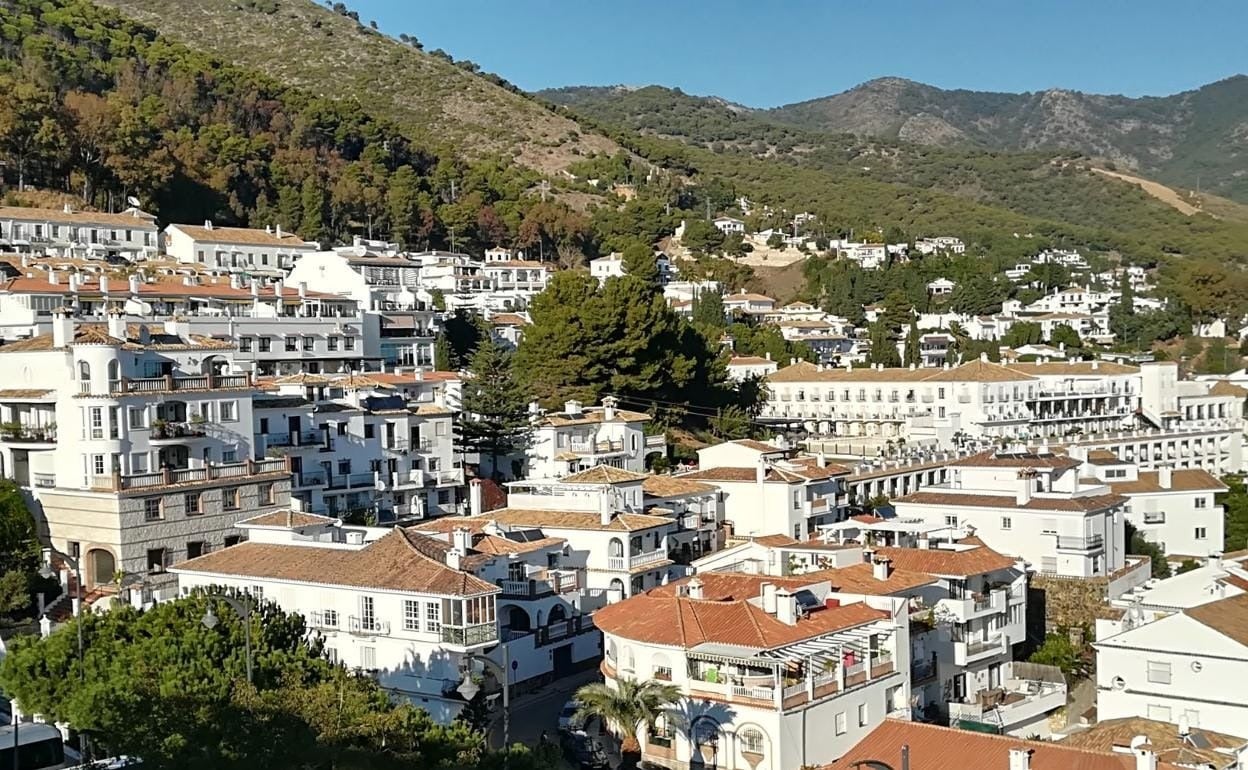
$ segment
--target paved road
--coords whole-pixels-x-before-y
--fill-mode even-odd
[[[510,741],[536,746],[544,730],[551,741],[557,741],[557,717],[563,705],[581,685],[602,680],[597,668],[561,679],[539,690],[518,697],[511,702]],[[495,722],[491,736],[492,745],[501,745],[501,719]]]

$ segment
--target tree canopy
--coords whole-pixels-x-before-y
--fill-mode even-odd
[[[457,426],[462,444],[465,448],[489,458],[491,473],[500,476],[499,460],[527,446],[530,430],[528,415],[528,394],[515,378],[510,356],[488,335],[477,348],[469,365],[469,376],[464,385],[461,409]]]

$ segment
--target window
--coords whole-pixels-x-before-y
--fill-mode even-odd
[[[147,568],[149,572],[159,573],[164,571],[166,564],[167,552],[165,548],[147,549]]]
[[[1151,683],[1162,684],[1171,684],[1171,667],[1169,663],[1158,661],[1147,661],[1147,681]]]
[[[437,601],[425,602],[425,630],[429,632],[438,633],[441,629],[441,603]]]
[[[270,483],[259,485],[258,490],[259,504],[264,505],[272,505],[274,501],[273,485]]]
[[[1171,718],[1171,709],[1166,706],[1151,704],[1147,705],[1147,719],[1160,722],[1170,722]]]
[[[244,336],[239,338],[239,352],[251,352],[253,347],[253,339],[250,337]]]
[[[266,336],[258,337],[258,348],[260,352],[271,352],[272,338]]]
[[[420,602],[413,600],[404,600],[403,605],[403,628],[407,631],[420,631]]]
[[[313,352],[314,350],[315,338],[310,336],[302,337],[302,349],[306,352]]]
[[[1195,539],[1200,540],[1206,539],[1207,533],[1206,528],[1202,527],[1197,527],[1194,531],[1194,535]]]
[[[68,541],[68,548],[70,556],[76,559],[80,557],[81,553],[81,546],[79,542],[75,541]]]
[[[351,473],[351,461],[348,459],[338,461],[338,471],[339,475],[347,475]]]
[[[746,728],[738,734],[741,746],[741,751],[747,753],[762,754],[764,747],[764,738],[762,732],[755,728]]]
[[[147,473],[149,469],[148,457],[147,453],[132,453],[130,457],[130,465],[131,473],[138,474],[143,473]]]
[[[227,488],[222,491],[222,504],[223,510],[230,511],[239,509],[239,488]]]
[[[115,439],[119,438],[120,425],[121,419],[121,407],[110,407],[109,412],[109,435],[110,439]]]
[[[324,626],[333,628],[338,626],[339,620],[337,611],[332,609],[321,611],[321,624]]]
[[[339,338],[335,336],[329,336],[327,339],[327,349],[330,351],[337,351],[339,346]]]
[[[847,731],[847,717],[845,712],[840,712],[835,715],[835,735],[844,735]]]
[[[102,454],[96,454],[92,456],[92,467],[93,475],[98,476],[103,476],[105,472],[105,456]]]
[[[141,429],[147,427],[147,409],[144,407],[129,407],[128,414],[129,415],[128,424],[131,429]]]
[[[298,337],[288,336],[284,338],[285,350],[288,352],[294,352],[298,350]]]
[[[1208,504],[1207,498],[1202,496],[1195,499],[1195,508],[1200,509],[1206,508]]]
[[[103,409],[100,407],[89,407],[90,433],[90,438],[95,439],[104,439],[103,414]]]
[[[374,598],[370,596],[362,596],[360,599],[360,626],[362,630],[371,631],[377,627]]]
[[[222,463],[236,463],[238,460],[238,451],[236,447],[232,446],[222,449]]]
[[[858,723],[861,728],[867,726],[869,719],[869,712],[868,705],[864,703],[865,704],[859,704],[857,709],[858,713]]]
[[[248,591],[257,601],[263,601],[264,595],[264,591],[263,586],[253,584]]]
[[[360,666],[364,669],[371,670],[377,668],[376,659],[376,649],[372,646],[360,646]]]
[[[202,513],[201,504],[201,498],[199,493],[188,493],[184,495],[184,509],[185,515],[190,516],[199,515]]]
[[[345,350],[354,350],[356,346],[355,343],[355,337],[348,336],[343,338],[344,346],[343,346]]]
[[[218,408],[220,421],[225,422],[232,422],[238,420],[238,406],[236,401],[221,401]]]
[[[187,544],[187,558],[190,559],[196,558],[208,552],[208,544],[202,541],[189,541]]]
[[[1001,517],[1001,530],[1008,530],[1012,529],[1012,517]]]
[[[945,525],[949,527],[958,527],[958,517],[955,515],[945,515]]]
[[[162,502],[162,498],[157,497],[153,498],[145,498],[143,502],[144,504],[144,521],[157,521],[163,518]]]
[[[236,545],[243,541],[243,537],[240,535],[225,535],[223,543],[226,548]]]
[[[371,439],[375,437],[375,425],[367,422],[364,426],[364,438]]]

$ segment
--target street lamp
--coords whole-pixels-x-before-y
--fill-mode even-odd
[[[251,604],[220,592],[205,592],[205,596],[211,599],[219,600],[231,608],[241,620],[244,626],[246,674],[248,683],[253,685],[253,666],[250,619],[252,612]],[[210,631],[220,624],[220,619],[215,613],[210,603],[201,621],[202,625]]]
[[[472,678],[471,662],[477,661],[490,670],[500,679],[502,686],[502,694],[503,764],[504,770],[509,767],[510,705],[510,671],[511,665],[508,645],[502,644],[503,662],[501,666],[491,659],[482,655],[468,653],[464,654],[464,676],[456,690],[466,701],[470,701],[479,693],[481,688]]]

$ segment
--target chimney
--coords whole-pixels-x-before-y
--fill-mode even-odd
[[[283,232],[280,224],[276,224],[276,235],[279,239],[283,237]]]
[[[756,466],[756,483],[760,485],[764,484],[766,477],[767,470],[766,463],[764,456],[760,454]]]
[[[582,413],[582,403],[576,400],[568,400],[565,404],[565,414],[571,417],[579,417]]]
[[[979,360],[982,362],[988,362],[988,356],[987,352],[981,352],[979,356]]]
[[[1026,505],[1030,502],[1032,495],[1032,487],[1030,478],[1020,478],[1016,493],[1016,504],[1021,507]]]
[[[827,457],[822,450],[817,455],[817,460],[816,460],[818,468],[827,468]]]
[[[99,287],[100,291],[103,295],[107,296],[109,292],[109,285],[110,281],[107,275],[101,275],[99,278]]]
[[[1173,467],[1166,465],[1158,468],[1158,483],[1161,488],[1167,490],[1172,488],[1173,480],[1172,476],[1173,472]]]
[[[930,549],[931,545],[931,542],[926,533],[923,533],[918,536],[916,540],[916,548],[922,550]]]
[[[253,298],[258,298],[259,294],[259,282],[257,278],[253,277],[250,280],[250,291]]]
[[[610,526],[613,516],[613,509],[610,494],[604,492],[599,499],[600,526],[605,527]]]
[[[457,527],[452,530],[452,548],[462,555],[466,555],[471,548],[471,534],[470,530],[464,527]]]
[[[63,206],[63,213],[70,214],[74,213],[73,205],[69,203],[65,203]]]
[[[80,283],[79,275],[75,272],[70,272],[68,279],[68,284],[70,292],[75,294],[78,292]]]
[[[272,234],[272,227],[271,225],[267,225],[266,224],[265,229],[266,234]]]
[[[284,286],[284,282],[282,278],[277,278],[272,282],[274,296],[279,297],[283,296]]]
[[[1157,770],[1158,764],[1158,758],[1147,738],[1147,737],[1140,735],[1132,739],[1130,745],[1131,751],[1135,758],[1135,770]]]
[[[797,609],[796,602],[792,593],[786,589],[778,589],[776,592],[776,619],[790,626],[796,624],[797,620]]]
[[[774,615],[776,611],[776,600],[777,588],[775,584],[769,583],[761,583],[761,602],[763,611],[768,614]]]
[[[483,482],[479,479],[472,479],[469,483],[469,503],[470,515],[475,516],[482,513],[483,505],[483,494],[482,490]]]
[[[123,340],[127,339],[126,330],[126,324],[124,312],[119,309],[115,309],[108,312],[107,324],[107,328],[109,336]]]
[[[298,282],[298,296],[302,299],[306,297],[307,293],[307,282]]]
[[[1009,770],[1030,770],[1032,750],[1021,747],[1017,747],[1009,749]]]
[[[615,416],[615,410],[618,403],[617,399],[610,396],[602,398],[603,416],[604,422],[613,420]]]
[[[892,573],[892,563],[890,558],[886,557],[879,557],[874,560],[872,565],[873,579],[883,582],[888,580]]]
[[[770,351],[769,351],[765,353],[765,359],[769,361],[771,360],[771,355]]]
[[[66,347],[73,339],[74,327],[74,320],[68,308],[62,307],[53,311],[52,320],[53,346],[58,349]]]
[[[231,273],[230,278],[230,288],[235,289],[241,289],[241,280],[239,274],[235,273]]]
[[[137,297],[140,292],[141,281],[139,275],[135,274],[129,277],[128,286],[130,294]]]
[[[213,222],[209,219],[204,221],[204,229],[211,231],[213,228]]]
[[[696,600],[701,600],[704,598],[703,583],[696,575],[686,585],[688,598]]]
[[[50,284],[55,285],[59,285],[59,277],[57,273],[54,269],[49,269],[47,279]]]
[[[1186,713],[1180,716],[1178,723],[1178,732],[1180,737],[1186,740],[1190,735],[1190,724]]]

